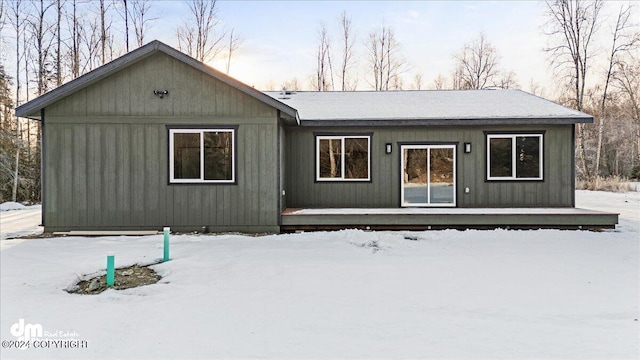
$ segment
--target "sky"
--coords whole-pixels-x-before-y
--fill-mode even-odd
[[[546,56],[542,51],[545,45],[540,26],[544,23],[542,3],[534,1],[281,1],[219,1],[220,15],[225,29],[233,29],[243,40],[237,55],[232,60],[230,75],[259,89],[278,88],[286,81],[296,78],[306,88],[315,70],[316,50],[320,25],[324,23],[329,30],[336,53],[334,59],[339,58],[339,16],[344,10],[351,17],[356,39],[356,60],[361,67],[355,75],[358,79],[358,89],[365,90],[370,88],[365,68],[367,60],[365,42],[370,32],[382,26],[390,26],[401,44],[401,52],[408,62],[408,69],[405,75],[405,84],[410,84],[417,73],[421,73],[427,86],[440,74],[446,76],[453,71],[453,54],[472,41],[483,31],[491,43],[499,50],[501,68],[514,71],[525,91],[531,80],[544,85],[551,82],[547,66]],[[158,14],[167,13],[177,14],[184,13],[186,6],[180,3],[162,2],[156,5]],[[177,45],[173,32],[164,32],[156,22],[148,34],[172,45]],[[212,62],[213,67],[224,69],[224,62]]]
[[[499,55],[499,68],[505,71],[513,71],[521,90],[530,91],[534,82],[543,96],[553,97],[557,90],[548,56],[543,50],[548,44],[549,37],[543,34],[545,3],[541,1],[272,1],[232,1],[218,0],[220,23],[219,30],[233,30],[242,40],[240,48],[234,53],[231,64],[230,75],[247,84],[261,90],[278,90],[285,82],[296,78],[304,90],[309,90],[315,69],[319,27],[324,23],[329,30],[334,49],[333,58],[335,63],[342,57],[339,49],[340,35],[339,15],[344,11],[351,17],[356,40],[355,49],[358,69],[350,75],[358,80],[358,90],[369,90],[371,81],[367,73],[366,41],[369,33],[383,26],[391,27],[401,45],[401,52],[408,64],[404,77],[405,88],[411,88],[416,73],[423,76],[423,88],[429,88],[439,74],[449,78],[454,68],[453,55],[484,32],[488,41],[496,47]],[[145,37],[145,42],[157,39],[177,48],[175,29],[189,17],[189,8],[184,1],[154,1],[150,16],[158,19],[151,22]],[[625,0],[620,2],[607,1],[600,33],[602,41],[595,48],[603,56],[606,52],[605,36],[609,34],[614,13],[620,5],[634,2]],[[115,37],[124,37],[122,21],[114,14],[113,32]],[[209,64],[224,72],[227,59],[220,59]],[[12,63],[10,51],[6,57],[9,71]],[[634,21],[640,24],[639,12],[636,8]],[[594,70],[603,65],[594,62]]]

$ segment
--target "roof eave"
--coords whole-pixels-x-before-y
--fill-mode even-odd
[[[300,119],[300,126],[338,127],[343,126],[348,127],[361,126],[368,127],[382,127],[405,126],[457,126],[480,125],[561,125],[583,123],[593,123],[593,117],[572,117],[550,118],[498,118],[454,119],[354,119],[342,120],[310,119]]]

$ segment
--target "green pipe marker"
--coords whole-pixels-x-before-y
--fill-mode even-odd
[[[114,286],[115,280],[115,256],[112,254],[108,254],[107,257],[107,268],[106,283],[108,287],[110,287]]]
[[[170,229],[169,227],[165,227],[163,228],[164,236],[164,252],[163,261],[165,261],[165,262],[169,260],[169,245]]]

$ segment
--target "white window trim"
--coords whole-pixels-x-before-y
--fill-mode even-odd
[[[333,181],[360,182],[366,182],[371,180],[371,136],[367,135],[316,135],[316,181],[322,182],[325,181],[329,182]],[[367,139],[367,150],[368,154],[367,159],[367,168],[368,172],[366,178],[359,179],[345,178],[345,139]],[[320,140],[341,140],[341,177],[334,177],[330,178],[324,177],[320,177]]]
[[[211,128],[204,128],[202,129],[169,129],[169,165],[170,183],[183,184],[196,183],[226,184],[235,183],[236,170],[235,137],[235,129],[231,129],[225,128],[221,129]],[[204,180],[204,132],[227,132],[231,133],[231,137],[232,141],[231,146],[232,151],[231,172],[231,180]],[[184,133],[200,134],[200,179],[176,179],[174,171],[174,134],[186,134]]]
[[[543,151],[544,147],[544,135],[539,133],[531,134],[525,134],[487,134],[486,162],[487,180],[503,180],[526,181],[544,180],[544,175],[543,173],[544,165]],[[516,138],[519,137],[539,137],[539,177],[529,177],[525,178],[521,177],[516,177],[517,164],[517,157]],[[508,138],[512,140],[512,172],[511,176],[496,177],[492,177],[490,171],[491,167],[490,146],[490,139]]]
[[[401,203],[401,207],[456,207],[457,201],[457,149],[456,145],[430,145],[401,145],[400,150],[400,157],[401,169],[400,173]],[[453,149],[453,199],[452,203],[432,203],[431,200],[431,190],[430,192],[431,184],[429,180],[427,184],[427,203],[405,203],[405,189],[404,182],[405,164],[402,158],[406,149],[426,149],[430,151],[433,149]],[[431,179],[431,160],[430,156],[427,156],[427,179]]]

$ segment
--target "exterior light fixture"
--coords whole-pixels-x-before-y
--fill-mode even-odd
[[[387,154],[391,154],[392,152],[392,144],[390,143],[386,143],[385,148],[385,153]]]
[[[471,143],[467,142],[466,142],[464,144],[464,153],[471,153],[471,148],[472,150]]]
[[[157,96],[162,99],[164,96],[169,94],[168,90],[154,90],[153,93]]]

